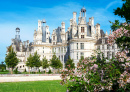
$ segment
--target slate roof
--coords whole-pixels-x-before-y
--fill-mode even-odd
[[[96,45],[98,45],[102,44],[102,39],[105,39],[105,43],[103,44],[108,44],[107,40],[109,39],[105,37],[102,38],[99,38],[96,43]]]

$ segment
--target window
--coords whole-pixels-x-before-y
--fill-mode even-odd
[[[44,50],[44,47],[43,48]]]
[[[104,45],[102,45],[102,49],[104,49]]]
[[[53,40],[55,40],[55,36],[53,36]]]
[[[84,53],[82,51],[80,54],[80,58],[83,57],[84,57]]]
[[[102,44],[105,44],[105,39],[102,39]]]
[[[20,67],[21,69],[21,66]]]
[[[109,45],[107,45],[107,49],[109,49]]]
[[[66,47],[64,47],[64,53],[66,53]]]
[[[112,49],[115,49],[115,46],[113,44]]]
[[[44,49],[43,52],[44,54]]]
[[[80,43],[80,49],[84,49],[84,43]]]
[[[107,52],[107,57],[109,60],[109,52]]]
[[[77,50],[78,48],[78,42],[77,44]]]
[[[78,58],[78,51],[77,53],[77,60]]]
[[[96,46],[98,47],[96,48],[100,50],[100,46]]]
[[[84,30],[84,27],[81,27],[81,31],[83,34]]]
[[[24,68],[24,65],[23,66]]]
[[[112,57],[116,56],[115,55],[114,51],[113,53],[112,51]]]
[[[63,53],[63,47],[61,47],[61,53]]]
[[[84,35],[81,35],[81,38],[84,38]]]
[[[55,45],[55,42],[53,42],[53,45]]]

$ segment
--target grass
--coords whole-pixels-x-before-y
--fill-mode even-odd
[[[60,80],[55,80],[51,81],[41,81],[27,82],[14,82],[4,83],[0,83],[0,92],[66,92],[67,88],[64,86],[60,85]]]
[[[9,72],[0,72],[0,74],[9,74]]]

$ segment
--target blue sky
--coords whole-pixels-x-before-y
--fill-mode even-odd
[[[101,25],[101,29],[105,30],[103,31],[105,32],[110,30],[110,25],[111,25],[108,20],[113,21],[117,19],[121,21],[119,22],[123,22],[126,21],[118,16],[115,16],[113,12],[113,9],[116,9],[117,7],[121,7],[123,2],[120,0],[0,0],[0,62],[3,61],[4,61],[6,52],[6,47],[10,45],[11,43],[11,39],[15,37],[15,28],[18,27],[21,29],[20,33],[21,39],[22,41],[29,40],[32,42],[33,40],[33,34],[35,29],[37,29],[37,24],[38,20],[46,19],[48,25],[50,29],[51,34],[53,32],[51,31],[59,26],[61,26],[61,21],[65,22],[67,29],[69,26],[69,20],[74,16],[72,15],[73,11],[76,11],[77,13],[77,19],[80,11],[83,6],[85,7],[87,11],[86,13],[87,17],[87,22],[89,18],[90,17],[94,16],[94,20],[95,24],[98,23]]]

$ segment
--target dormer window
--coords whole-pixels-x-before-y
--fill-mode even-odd
[[[102,44],[105,44],[105,39],[102,39]]]
[[[84,27],[81,27],[81,32],[84,33]]]

